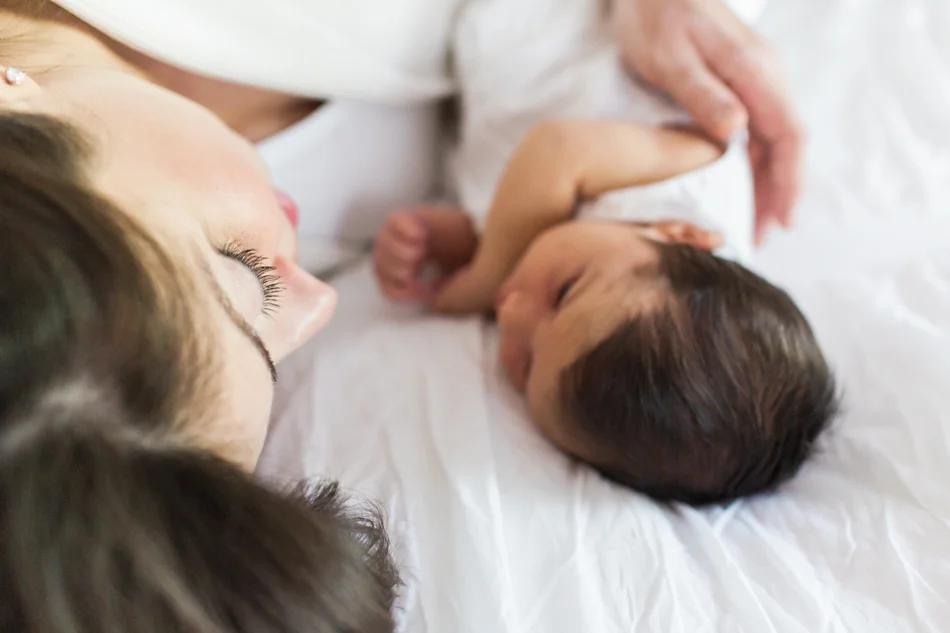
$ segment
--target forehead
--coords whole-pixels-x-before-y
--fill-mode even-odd
[[[90,79],[75,73],[60,80],[70,85],[58,91],[54,85],[41,96],[53,113],[74,123],[93,143],[89,177],[99,192],[157,232],[171,236],[169,249],[176,252],[178,244],[197,239],[222,243],[233,239],[250,242],[262,249],[278,241],[283,216],[277,204],[263,161],[250,144],[235,134],[208,110],[174,93],[126,73],[89,70],[97,74]],[[68,99],[59,97],[59,92],[70,95]]]
[[[665,286],[656,279],[655,271],[651,266],[625,270],[622,275],[593,271],[586,279],[582,278],[568,296],[564,306],[545,327],[539,329],[534,342],[532,370],[527,387],[527,397],[533,415],[538,418],[556,416],[559,410],[561,377],[565,369],[612,334],[623,324],[644,311],[658,307]]]

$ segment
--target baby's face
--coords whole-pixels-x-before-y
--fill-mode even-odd
[[[582,354],[593,348],[634,315],[660,303],[665,286],[654,271],[659,259],[654,243],[677,241],[696,244],[697,236],[715,243],[715,236],[688,225],[665,223],[652,225],[591,221],[576,221],[562,224],[540,235],[532,244],[497,296],[496,307],[500,341],[500,360],[515,387],[526,396],[532,417],[549,438],[564,449],[567,438],[559,438],[555,422],[559,417],[559,383],[562,372]]]
[[[625,320],[657,299],[660,286],[649,276],[658,256],[644,226],[621,223],[584,221],[562,224],[544,233],[534,241],[499,293],[496,302],[500,342],[500,360],[516,388],[526,395],[532,416],[542,427],[549,426],[543,421],[555,418],[559,377],[563,369],[610,334]],[[554,429],[541,428],[550,435]]]

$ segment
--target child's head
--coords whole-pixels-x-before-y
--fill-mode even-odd
[[[673,222],[646,226],[603,222],[571,222],[555,228],[537,238],[497,298],[501,361],[514,382],[526,394],[533,419],[554,444],[613,479],[662,500],[678,500],[697,504],[724,501],[772,488],[793,475],[808,456],[816,438],[837,413],[836,384],[806,320],[786,293],[739,265],[710,254],[717,237],[690,225]]]

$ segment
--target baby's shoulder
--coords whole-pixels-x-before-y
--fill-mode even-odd
[[[605,220],[641,223],[668,221],[684,221],[720,234],[724,239],[723,255],[735,259],[744,260],[751,255],[753,247],[754,203],[753,184],[745,140],[732,143],[720,159],[698,169],[651,185],[616,190],[580,205],[575,216],[579,220]]]

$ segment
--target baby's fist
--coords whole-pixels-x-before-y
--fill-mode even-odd
[[[429,255],[429,232],[420,209],[408,209],[395,212],[390,215],[377,236],[374,246],[374,271],[382,293],[390,300],[398,302],[408,302],[428,300],[432,294],[431,286],[421,283],[420,278]]]

